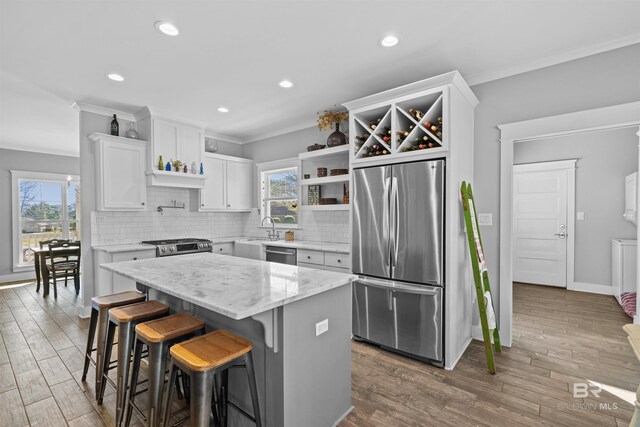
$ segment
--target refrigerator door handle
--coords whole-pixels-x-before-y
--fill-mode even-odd
[[[390,240],[391,242],[390,233],[390,196],[391,178],[387,177],[384,182],[384,191],[383,198],[384,196],[383,215],[383,240],[385,245],[387,245],[387,253],[390,254],[391,252]]]
[[[391,265],[392,269],[396,267],[397,263],[398,247],[398,242],[397,235],[398,229],[397,225],[399,213],[398,198],[398,193],[397,178],[394,176],[391,180],[390,213],[390,245]]]

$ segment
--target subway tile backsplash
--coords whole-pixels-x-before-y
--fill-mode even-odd
[[[202,212],[189,212],[190,197],[197,197],[195,190],[153,187],[147,187],[147,212],[93,212],[91,219],[91,239],[92,245],[135,243],[145,240],[188,237],[212,239],[233,236],[266,236],[265,229],[259,228],[260,218],[255,208],[250,213]],[[296,240],[307,240],[342,243],[349,243],[349,217],[347,211],[316,211],[302,213],[301,222],[302,229],[295,229]],[[169,206],[174,199],[178,205],[185,204],[185,209],[167,209],[161,214],[156,211],[157,205]]]

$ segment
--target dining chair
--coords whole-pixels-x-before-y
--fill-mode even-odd
[[[64,277],[66,283],[67,277],[72,277],[74,282],[76,296],[79,292],[80,280],[79,282],[81,250],[80,242],[68,242],[66,243],[53,243],[49,244],[49,251],[45,258],[45,261],[48,274],[47,280],[53,285],[54,293],[54,298],[57,298],[57,279]]]
[[[54,239],[38,241],[40,249],[42,249],[46,246],[48,247],[49,245],[54,244],[68,243],[71,241],[67,239],[61,239],[54,238]],[[65,287],[67,287],[68,280],[68,276],[65,276]]]

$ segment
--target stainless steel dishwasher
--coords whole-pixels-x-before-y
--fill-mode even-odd
[[[293,265],[297,265],[297,259],[296,261],[297,251],[295,248],[285,248],[274,246],[266,246],[266,261]]]

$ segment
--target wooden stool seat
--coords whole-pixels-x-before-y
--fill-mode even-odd
[[[135,329],[135,333],[150,343],[157,343],[166,341],[204,329],[204,322],[201,320],[187,313],[180,313],[174,315],[138,324]]]
[[[139,302],[145,301],[146,297],[143,293],[136,291],[127,291],[108,295],[100,296],[92,298],[92,305],[97,308],[113,307],[116,306],[132,304]]]
[[[175,345],[170,350],[170,355],[193,371],[208,371],[240,357],[252,350],[252,342],[245,339],[225,330],[218,330]]]
[[[109,310],[109,314],[110,318],[115,320],[119,323],[131,322],[135,322],[142,319],[146,319],[155,316],[160,315],[169,311],[169,306],[158,301],[154,300],[151,300],[129,305],[113,308]]]

